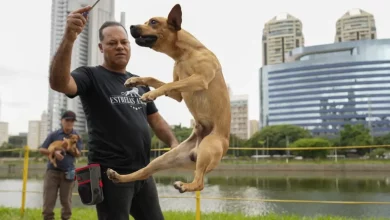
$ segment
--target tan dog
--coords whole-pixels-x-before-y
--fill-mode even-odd
[[[48,148],[49,153],[48,157],[50,162],[55,166],[53,167],[57,167],[56,159],[54,153],[58,150],[63,151],[61,150],[69,151],[72,155],[76,155],[77,151],[76,143],[80,138],[79,136],[75,134],[72,134],[68,137],[70,138],[64,138],[62,141],[60,140],[55,141],[50,144]]]
[[[187,106],[196,121],[196,125],[190,137],[179,145],[151,162],[148,166],[131,174],[121,175],[111,169],[106,170],[108,177],[115,182],[127,182],[146,179],[154,173],[161,170],[173,168],[185,168],[195,170],[195,176],[193,182],[185,183],[178,181],[173,186],[181,192],[186,192],[202,190],[204,186],[204,175],[214,169],[228,150],[230,133],[231,114],[230,109],[230,101],[227,86],[224,79],[221,66],[216,56],[193,36],[181,28],[182,18],[181,6],[177,4],[172,9],[167,18],[159,17],[152,18],[143,25],[130,26],[131,34],[139,46],[148,47],[156,51],[166,54],[175,60],[173,75],[173,82],[165,83],[150,77],[135,77],[127,80],[124,85],[128,87],[147,85],[156,89],[141,96],[143,101],[153,100],[164,95],[168,96],[180,102],[184,99]]]

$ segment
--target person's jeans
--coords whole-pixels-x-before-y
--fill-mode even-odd
[[[70,220],[72,213],[71,209],[72,199],[72,191],[74,186],[75,180],[69,180],[65,179],[65,172],[54,170],[48,169],[45,174],[43,189],[43,207],[42,214],[44,220],[54,220],[54,213],[53,211],[56,203],[58,191],[59,191],[60,202],[62,206],[61,213],[61,220]]]
[[[158,195],[154,179],[150,177],[146,180],[127,183],[120,183],[116,184],[109,180],[106,173],[102,172],[103,190],[104,198],[103,202],[96,205],[98,220],[129,220],[129,214],[131,214],[135,220],[165,220],[161,210],[159,202]]]

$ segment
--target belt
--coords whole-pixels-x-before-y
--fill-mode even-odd
[[[49,168],[46,170],[51,170],[61,172],[65,172],[67,171],[57,168]]]

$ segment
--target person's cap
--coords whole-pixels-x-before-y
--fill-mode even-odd
[[[61,119],[68,119],[76,121],[76,114],[72,111],[65,111],[62,116]]]

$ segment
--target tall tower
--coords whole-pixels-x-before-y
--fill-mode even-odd
[[[108,20],[114,20],[114,16],[115,0],[108,1],[100,1],[90,12],[88,16],[88,21],[83,31],[78,37],[73,47],[71,63],[71,70],[83,65],[97,65],[103,62],[103,57],[98,49],[99,38],[98,31],[101,25]],[[47,118],[47,131],[50,132],[59,128],[60,128],[60,118],[62,113],[66,110],[73,110],[77,115],[78,120],[75,124],[75,129],[81,133],[86,131],[86,119],[79,96],[71,100],[64,95],[53,90],[49,86],[49,92]],[[52,0],[51,25],[51,34],[50,61],[51,61],[62,39],[64,33],[67,17],[70,12],[82,7],[93,4],[96,0]]]
[[[285,63],[285,54],[289,52],[293,49],[299,47],[304,46],[304,37],[302,31],[302,24],[300,20],[287,13],[284,13],[274,17],[264,25],[262,42],[263,48],[263,65],[269,65],[281,63]]]
[[[337,20],[336,25],[336,29],[335,42],[340,42],[360,40],[371,39],[376,39],[377,37],[376,29],[375,20],[373,15],[367,12],[360,9],[353,9],[350,10]]]
[[[120,23],[126,28],[127,28],[126,25],[126,13],[125,12],[121,12],[120,17]]]
[[[248,95],[234,95],[230,98],[231,112],[231,134],[233,134],[242,139],[247,140],[249,137],[248,112],[249,108],[248,107]]]

